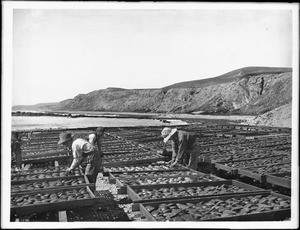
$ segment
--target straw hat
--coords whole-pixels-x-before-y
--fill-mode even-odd
[[[176,128],[172,129],[168,127],[166,127],[162,130],[161,135],[164,139],[164,142],[167,142],[171,137],[177,130]]]
[[[59,137],[60,139],[58,143],[59,144],[61,144],[67,141],[72,139],[73,137],[73,135],[69,132],[62,132],[64,133],[60,133]]]

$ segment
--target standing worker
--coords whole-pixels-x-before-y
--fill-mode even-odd
[[[97,151],[95,146],[88,142],[87,140],[80,138],[73,140],[73,135],[69,132],[62,132],[59,136],[60,140],[59,140],[58,144],[62,144],[67,147],[67,148],[72,150],[73,160],[71,166],[66,170],[68,174],[69,173],[72,172],[75,168],[84,163],[86,164],[85,173],[90,183],[96,183],[97,177],[99,170],[99,156],[98,151]]]
[[[102,158],[104,155],[104,154],[101,150],[101,146],[102,138],[104,134],[105,130],[105,128],[101,126],[102,127],[98,127],[95,132],[90,134],[88,137],[90,143],[97,147],[97,148],[99,155],[99,162],[100,168],[102,171]]]
[[[19,132],[14,132],[12,133],[11,144],[11,154],[13,159],[15,159],[16,163],[16,170],[19,171],[22,167],[22,163],[21,146],[21,141],[19,136]]]
[[[166,127],[162,130],[161,134],[164,139],[165,144],[169,139],[172,141],[172,149],[173,153],[172,154],[171,167],[178,163],[185,165],[186,165],[191,169],[197,170],[195,169],[197,169],[199,157],[200,147],[199,143],[197,141],[195,136],[185,131],[180,131],[175,128],[174,129],[167,127]]]

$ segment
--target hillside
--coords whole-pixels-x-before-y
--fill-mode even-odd
[[[247,67],[226,73],[218,77],[201,80],[177,83],[160,89],[133,89],[111,88],[97,90],[86,94],[80,94],[72,99],[68,99],[51,105],[40,105],[36,108],[46,108],[53,111],[97,111],[120,112],[145,112],[168,113],[180,114],[183,113],[192,113],[218,115],[260,115],[290,103],[292,99],[292,68]]]
[[[198,112],[204,114],[219,114],[258,115],[269,111],[290,102],[292,98],[292,74],[291,69],[283,68],[248,67],[227,73],[218,77],[202,80],[195,82],[186,82],[180,83],[160,89],[149,89],[115,90],[107,89],[94,91],[87,94],[81,94],[72,99],[70,99],[60,102],[57,108],[59,110],[76,110],[99,111],[130,112],[150,112],[173,113],[187,113]],[[188,87],[191,83],[194,87]]]
[[[259,125],[268,126],[283,127],[287,127],[291,128],[292,122],[292,115],[291,117],[292,106],[290,102],[289,104],[283,105],[268,112],[264,114],[258,116],[252,119],[245,123],[245,124],[252,125],[256,125],[261,126]]]
[[[201,80],[189,81],[174,84],[163,88],[165,90],[167,90],[173,88],[201,88],[207,86],[220,84],[227,83],[240,80],[248,75],[255,75],[276,73],[280,73],[291,72],[291,68],[285,68],[263,67],[246,67],[244,68],[235,70],[216,77]]]

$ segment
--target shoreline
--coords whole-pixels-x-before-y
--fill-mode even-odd
[[[131,124],[127,126],[130,127],[136,126],[137,127],[152,126],[166,126],[181,125],[197,122],[212,122],[214,121],[218,123],[223,122],[229,124],[252,126],[274,127],[287,128],[292,128],[284,125],[275,126],[262,123],[260,124],[254,124],[253,120],[254,121],[257,116],[241,115],[214,115],[192,114],[181,114],[159,113],[149,113],[127,112],[109,112],[87,111],[12,111],[12,118],[24,117],[49,118],[62,118],[67,119],[73,123],[72,128],[83,128],[82,124],[76,125],[77,121],[80,123],[81,119],[107,119],[112,121],[114,119],[120,120],[123,119],[127,120],[130,119],[136,119],[138,124],[135,125]],[[151,121],[160,123],[159,124],[146,125],[141,124],[144,120],[147,124],[147,122]],[[49,129],[54,129],[58,128],[51,125],[48,127],[43,126],[42,130]],[[61,123],[60,128],[71,128],[70,126],[66,126]],[[28,129],[34,130],[38,130],[42,127],[30,128]],[[87,125],[87,127],[94,127],[94,125]],[[116,127],[115,125],[109,126],[107,127]],[[125,127],[128,125],[121,125],[121,127]],[[16,127],[12,128],[16,130]],[[20,129],[24,130],[23,128]]]
[[[147,119],[212,119],[210,120],[218,119],[216,120],[222,119],[226,120],[245,121],[249,121],[257,116],[241,115],[212,115],[190,114],[177,114],[155,113],[149,113],[127,112],[108,112],[86,111],[50,111],[13,111],[11,116],[51,116],[66,117],[77,118],[82,117],[99,118],[103,117],[104,118],[124,118]]]

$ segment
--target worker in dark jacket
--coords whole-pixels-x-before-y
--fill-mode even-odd
[[[59,135],[60,140],[59,140],[58,144],[62,144],[67,147],[67,148],[72,150],[73,160],[73,161],[70,167],[66,170],[68,174],[69,173],[72,172],[77,167],[82,164],[86,164],[85,170],[85,174],[87,177],[90,183],[96,183],[97,177],[99,170],[99,155],[97,150],[95,146],[88,142],[87,140],[80,138],[73,140],[73,135],[69,132],[64,132]]]
[[[11,144],[11,154],[13,159],[15,159],[16,163],[16,169],[17,171],[21,169],[22,167],[22,163],[21,146],[21,141],[19,136],[19,132],[14,132],[12,133]]]
[[[164,139],[164,143],[171,139],[172,143],[172,149],[173,153],[172,154],[171,167],[178,163],[185,165],[192,169],[196,170],[197,169],[199,154],[200,150],[199,149],[200,147],[198,142],[197,141],[195,136],[189,133],[184,131],[180,131],[175,128],[173,129],[167,127],[162,130],[161,134]]]

